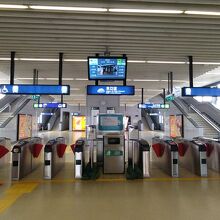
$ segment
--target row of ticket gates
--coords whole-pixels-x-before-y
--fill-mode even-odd
[[[152,149],[146,140],[129,140],[129,144],[127,165],[125,167],[125,151],[115,151],[114,149],[120,142],[112,142],[108,147],[107,154],[103,153],[103,157],[100,161],[97,156],[97,149],[84,139],[77,140],[71,147],[74,153],[73,162],[73,174],[75,178],[81,179],[97,178],[97,170],[103,169],[103,173],[125,173],[128,179],[146,178],[151,176],[150,161],[152,159],[156,166],[172,177],[178,177],[181,175],[179,171],[180,166],[184,167],[195,174],[204,177],[208,176],[209,169],[220,173],[220,141],[203,138],[196,138],[192,140],[164,138],[154,137],[152,140]],[[44,158],[43,175],[44,179],[51,179],[65,166],[65,151],[67,146],[63,137],[59,137],[49,141],[43,147],[42,139],[37,137],[18,141],[12,148],[12,180],[20,180],[35,170],[42,163],[41,154],[44,150]],[[7,162],[6,158],[10,150],[10,140],[6,138],[0,138],[0,166]],[[150,152],[153,148],[153,159],[150,157]]]

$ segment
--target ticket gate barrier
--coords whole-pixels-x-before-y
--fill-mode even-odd
[[[180,165],[186,168],[192,172],[200,176],[205,177],[208,175],[207,166],[207,148],[205,144],[198,140],[191,140],[179,139],[174,140],[177,142],[179,150]]]
[[[207,164],[208,168],[217,172],[220,172],[220,141],[215,139],[211,139],[202,137],[197,137],[199,138],[195,138],[205,144],[207,149]]]
[[[158,167],[166,172],[172,177],[179,177],[179,167],[178,162],[179,158],[178,153],[178,146],[172,139],[168,138],[166,138],[162,139],[158,137],[154,137],[152,140],[152,147],[156,155],[155,159],[155,163]]]
[[[97,163],[97,159],[96,161],[97,156],[94,154],[97,154],[97,152],[95,148],[88,144],[91,144],[91,140],[89,141],[84,139],[80,139],[76,141],[76,143],[71,145],[72,150],[74,154],[74,171],[75,169],[74,175],[76,179],[82,179],[86,180],[93,179],[97,179],[99,176],[99,169]]]
[[[44,149],[44,179],[51,179],[64,167],[65,163],[65,158],[64,154],[67,146],[65,143],[65,139],[62,137],[58,137],[58,138],[48,141]]]
[[[42,143],[42,139],[38,137],[32,137],[34,138],[30,138],[18,141],[14,146],[12,150],[12,180],[19,180],[26,176],[37,168],[40,164],[41,160],[40,156],[41,150],[43,146]]]
[[[142,140],[133,140],[132,143],[132,156],[128,161],[128,166],[126,175],[127,179],[140,179],[150,177],[150,147],[149,143],[145,140],[141,139]]]
[[[10,163],[10,154],[7,153],[10,151],[11,147],[11,140],[7,138],[3,137],[0,137],[0,167],[4,166],[5,164]]]

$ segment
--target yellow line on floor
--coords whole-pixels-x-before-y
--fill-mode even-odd
[[[153,178],[140,179],[132,180],[128,180],[124,178],[102,178],[95,180],[88,180],[70,179],[59,179],[45,180],[41,179],[25,180],[20,181],[18,184],[21,183],[30,183],[45,184],[58,183],[56,184],[63,183],[80,183],[99,182],[132,182],[156,182],[171,182],[194,181],[201,181],[205,180],[210,181],[220,181],[220,177],[182,177],[178,178],[166,177],[156,178],[158,177],[151,177]]]
[[[19,182],[21,183],[16,183],[12,185],[9,189],[7,189],[3,196],[0,200],[0,214],[2,213],[16,202],[16,200],[22,196],[23,194],[30,193],[38,186],[38,183],[33,183]]]

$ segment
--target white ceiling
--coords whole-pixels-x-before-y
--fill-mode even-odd
[[[63,51],[65,59],[86,59],[88,55],[93,55],[97,53],[103,54],[107,46],[112,55],[116,55],[127,54],[129,60],[136,60],[183,61],[187,61],[187,56],[192,55],[195,61],[204,62],[220,62],[220,16],[189,15],[183,14],[144,14],[126,13],[100,12],[83,12],[43,11],[27,9],[23,10],[4,10],[0,9],[0,57],[10,57],[10,51],[16,51],[16,57],[21,58],[58,58],[58,53]],[[91,7],[120,8],[154,9],[196,10],[215,11],[220,11],[220,1],[208,0],[171,0],[131,1],[127,0],[95,1],[52,1],[48,0],[40,1],[30,1],[26,0],[18,1],[0,1],[0,4],[16,4],[72,6]],[[173,71],[175,80],[188,80],[188,66],[185,64],[169,64],[129,63],[128,68],[128,79],[134,80],[143,79],[166,80],[168,71]],[[85,103],[85,85],[93,83],[83,80],[76,80],[76,78],[87,78],[87,66],[86,62],[64,62],[64,78],[71,78],[63,81],[63,84],[70,84],[73,89],[80,89],[71,91],[71,96],[64,99],[71,103]],[[31,78],[33,75],[33,68],[39,69],[39,78],[56,78],[58,75],[58,62],[44,62],[16,61],[16,78],[20,78],[23,83],[30,83],[30,80],[22,80],[22,78]],[[145,98],[150,97],[159,92],[150,90],[159,90],[167,86],[167,82],[163,81],[155,82],[139,82],[129,81],[128,84],[133,84],[138,88],[145,88]],[[216,65],[194,65],[194,70],[195,78],[217,67]],[[9,74],[9,62],[4,61],[0,61],[0,71]],[[122,98],[122,103],[135,103],[141,97],[138,96],[134,97],[127,97]],[[45,80],[39,80],[39,83],[57,83],[56,80]],[[183,85],[178,82],[174,84]],[[2,77],[2,79],[7,79],[7,77]],[[137,90],[137,95],[141,92]]]

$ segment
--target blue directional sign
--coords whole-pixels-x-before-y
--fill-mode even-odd
[[[102,85],[98,86],[88,85],[87,88],[87,95],[134,95],[135,93],[135,87],[133,86],[128,86],[112,85],[108,86],[106,85]]]
[[[67,104],[65,103],[34,103],[33,106],[35,108],[66,108],[67,106]]]
[[[142,103],[144,104],[140,103],[138,105],[139,110],[140,109],[169,109],[170,107],[170,105],[168,104],[161,104],[147,103]]]
[[[220,96],[220,88],[216,88],[202,87],[183,87],[182,90],[182,96],[211,96],[216,97]]]
[[[0,94],[11,94],[15,95],[19,94],[28,95],[69,95],[70,93],[70,86],[68,85],[33,85],[23,84],[25,85],[19,84],[12,85],[8,84],[0,84]]]

